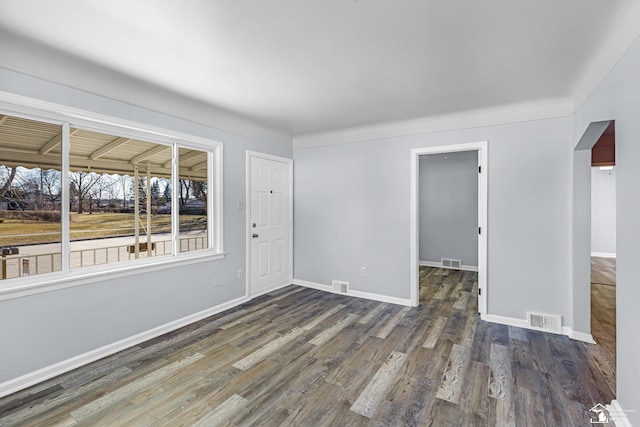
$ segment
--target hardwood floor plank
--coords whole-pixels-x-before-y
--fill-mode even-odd
[[[335,314],[342,310],[345,306],[342,304],[340,304],[328,310],[321,315],[315,318],[310,322],[301,327],[306,330],[311,330],[318,326],[324,321]]]
[[[255,351],[232,365],[240,370],[245,371],[259,362],[263,360],[282,346],[288,342],[294,339],[301,334],[307,332],[302,328],[295,328],[284,335],[270,342],[263,347]]]
[[[509,338],[512,339],[520,341],[527,341],[527,334],[525,329],[517,327],[511,326],[508,327]]]
[[[453,344],[447,367],[444,373],[443,378],[437,393],[436,397],[443,400],[454,403],[459,403],[465,374],[470,361],[470,357],[469,348],[458,344]]]
[[[404,307],[397,312],[393,317],[386,322],[374,336],[379,337],[377,338],[385,339],[392,331],[411,308],[409,307]]]
[[[490,375],[488,388],[489,390],[489,397],[496,398],[496,420],[500,425],[509,426],[515,426],[515,411],[513,397],[513,393],[511,363],[511,358],[509,354],[509,347],[498,344],[492,344],[490,354]]]
[[[170,418],[182,412],[192,402],[196,399],[196,394],[183,390],[179,394],[173,393],[171,398],[164,398],[159,401],[157,400],[150,406],[146,403],[139,408],[138,414],[127,420],[127,425],[145,427],[154,427],[164,424]]]
[[[454,286],[449,283],[445,282],[442,285],[435,294],[434,293],[433,299],[437,299],[442,300],[447,299]]]
[[[247,312],[245,311],[243,315],[236,317],[233,321],[222,323],[219,327],[224,330],[228,329],[240,324],[244,323],[248,323],[248,321],[259,317],[265,313],[274,309],[268,305],[259,310]]]
[[[311,340],[309,343],[317,346],[321,346],[330,340],[342,330],[347,327],[356,320],[358,316],[350,313],[333,324],[333,325],[326,329]]]
[[[601,284],[615,286],[616,282],[616,258],[591,257],[591,283]]]
[[[351,407],[350,410],[356,413],[370,418],[384,398],[386,393],[406,360],[406,354],[394,351],[376,373],[363,391],[358,397]]]
[[[511,372],[511,361],[509,355],[509,351],[508,347],[496,344],[491,344],[490,369],[490,376],[488,388],[489,390],[489,396],[498,399],[505,399],[509,392],[509,384],[512,377]]]
[[[426,339],[422,346],[422,347],[427,348],[434,348],[445,325],[448,319],[444,317],[439,316],[434,322],[432,327],[430,329]]]
[[[62,418],[52,422],[49,424],[45,424],[49,427],[73,427],[78,425],[78,424],[75,419],[74,419],[69,415],[67,415]]]
[[[487,365],[473,361],[471,361],[466,375],[464,379],[463,388],[464,392],[461,397],[460,405],[464,408],[467,413],[475,415],[475,420],[483,419],[488,425],[491,420],[491,412],[492,408],[490,404],[490,400],[488,394],[488,382],[490,373],[490,369]]]
[[[235,414],[248,405],[248,400],[241,396],[234,394],[228,399],[209,413],[195,422],[191,427],[211,427],[224,425],[227,421],[235,416]]]
[[[369,322],[373,319],[382,311],[386,308],[387,308],[387,305],[383,303],[379,303],[367,312],[367,314],[361,317],[357,322],[360,323],[365,324]]]
[[[461,291],[460,294],[459,298],[454,302],[453,308],[457,310],[466,310],[467,306],[468,303],[471,298],[471,293],[467,291]]]

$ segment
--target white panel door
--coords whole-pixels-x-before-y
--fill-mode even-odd
[[[250,157],[250,230],[250,295],[256,295],[288,283],[291,279],[291,255],[290,232],[291,220],[290,216],[291,208],[290,163],[257,157]]]

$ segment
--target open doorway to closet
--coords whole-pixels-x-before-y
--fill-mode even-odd
[[[419,159],[419,260],[420,272],[419,299],[422,304],[449,290],[456,289],[465,306],[468,302],[477,309],[478,233],[478,152],[474,150],[423,155]]]
[[[486,286],[487,232],[486,198],[487,190],[487,142],[412,149],[411,234],[412,304],[418,306],[421,299],[420,280],[441,281],[446,291],[447,284],[467,283],[469,289],[459,289],[475,301],[477,294],[478,310],[482,316],[486,313],[486,299],[488,291]]]

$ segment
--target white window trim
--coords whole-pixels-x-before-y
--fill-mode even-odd
[[[177,197],[172,197],[172,237],[174,246],[172,255],[127,261],[71,270],[69,263],[70,246],[69,211],[68,203],[62,203],[61,209],[62,271],[4,280],[0,281],[0,301],[15,298],[108,280],[126,276],[162,270],[196,263],[207,262],[224,258],[223,219],[223,146],[222,142],[75,108],[0,91],[0,114],[19,116],[44,122],[62,125],[62,152],[61,167],[63,172],[69,171],[70,127],[77,127],[120,136],[125,136],[160,144],[171,145],[173,151],[176,155],[179,147],[201,150],[207,152],[208,164],[208,187],[211,193],[207,199],[208,219],[208,248],[191,252],[180,252],[174,234],[179,233],[178,222]],[[63,200],[69,200],[69,177],[67,173],[62,173],[62,192]],[[178,162],[172,161],[172,191],[177,191],[178,169]]]

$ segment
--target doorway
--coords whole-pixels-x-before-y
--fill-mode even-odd
[[[413,306],[419,306],[419,263],[420,205],[419,201],[420,191],[420,156],[468,151],[476,151],[478,156],[477,214],[478,224],[477,258],[478,272],[478,310],[483,317],[487,312],[487,297],[488,293],[487,284],[487,237],[488,233],[487,224],[487,164],[488,144],[486,140],[481,142],[433,147],[416,148],[411,150],[411,210],[410,231],[411,253],[410,251],[411,302]]]
[[[593,148],[609,137],[614,145],[615,135],[615,123],[611,120],[590,123],[578,142],[573,153],[574,162],[573,179],[573,286],[572,299],[573,321],[571,338],[591,343],[598,342],[593,332],[601,332],[601,329],[592,327],[598,319],[606,317],[611,320],[608,331],[600,336],[600,342],[603,338],[613,344],[609,347],[615,349],[615,341],[611,342],[611,338],[615,336],[615,304],[615,287],[608,292],[612,298],[608,298],[602,305],[603,310],[596,310],[598,315],[594,318],[594,304],[603,293],[596,294],[596,300],[592,300],[593,290],[592,279],[592,255],[602,255],[611,252],[615,253],[615,241],[611,243],[603,242],[599,226],[598,233],[594,233],[594,221],[598,221],[600,205],[593,205],[594,191],[599,184],[596,180],[598,171],[593,169],[600,161],[599,156]],[[615,213],[610,215],[610,222],[615,220]],[[609,365],[614,369],[615,361]]]
[[[246,276],[247,296],[254,297],[290,284],[292,279],[292,262],[293,214],[292,210],[293,168],[293,160],[261,153],[247,151],[246,156],[247,183],[246,190],[247,209],[246,222],[247,243],[246,264]]]
[[[611,121],[608,125],[591,150],[591,217],[590,276],[590,297],[591,333],[597,345],[601,369],[605,374],[611,391],[615,396],[616,384],[615,372],[616,360],[616,221],[616,177],[615,154],[615,121]]]

